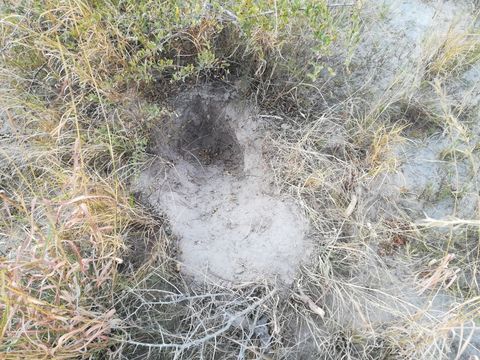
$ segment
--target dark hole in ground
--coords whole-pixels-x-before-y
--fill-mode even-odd
[[[178,143],[178,148],[183,157],[190,161],[195,162],[203,166],[215,165],[222,167],[228,171],[232,171],[241,170],[243,166],[243,153],[233,130],[221,104],[215,103],[209,99],[205,99],[198,96],[192,100],[183,113],[181,117],[182,123]]]

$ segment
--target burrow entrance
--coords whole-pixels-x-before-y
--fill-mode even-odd
[[[188,161],[194,163],[204,166],[208,166],[213,165],[221,167],[230,172],[234,172],[241,171],[243,167],[243,151],[239,144],[234,131],[230,123],[232,121],[227,116],[224,109],[217,104],[204,98],[197,96],[189,103],[180,116],[181,125],[179,131],[177,143],[178,152]]]
[[[144,194],[148,203],[169,220],[172,232],[178,240],[178,257],[181,272],[196,281],[219,281],[223,284],[239,283],[249,281],[280,281],[288,284],[293,281],[297,268],[310,249],[306,241],[308,222],[299,209],[291,200],[278,194],[271,181],[273,175],[263,152],[263,124],[261,119],[255,116],[255,109],[218,88],[200,88],[183,94],[172,102],[177,114],[168,119],[155,135],[155,149],[160,156],[159,160],[143,171],[137,182],[137,189]]]

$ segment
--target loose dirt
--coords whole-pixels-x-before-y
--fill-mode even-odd
[[[169,119],[170,123],[154,134],[153,150],[160,158],[141,174],[136,185],[146,201],[168,217],[173,232],[178,239],[182,272],[198,280],[212,280],[224,283],[263,280],[278,280],[284,283],[292,283],[298,267],[309,248],[306,238],[309,224],[293,201],[278,194],[272,182],[273,175],[263,154],[262,147],[265,131],[263,122],[247,104],[239,104],[226,90],[206,88],[192,91],[174,100],[177,114]]]

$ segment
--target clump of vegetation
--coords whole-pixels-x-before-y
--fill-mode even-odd
[[[341,359],[440,358],[453,351],[459,360],[472,340],[478,324],[480,251],[478,244],[478,220],[457,217],[412,219],[410,204],[401,203],[414,197],[411,188],[385,189],[384,183],[401,178],[401,146],[439,134],[451,137],[450,145],[433,161],[451,164],[450,180],[463,176],[464,167],[476,177],[478,139],[471,124],[477,121],[469,104],[452,100],[458,75],[478,62],[478,33],[475,23],[468,28],[453,27],[441,36],[426,39],[414,66],[397,69],[390,84],[382,84],[382,59],[367,56],[370,68],[355,57],[367,24],[389,20],[383,4],[376,20],[360,1],[333,4],[325,0],[157,1],[112,0],[102,1],[3,1],[0,10],[0,351],[5,359],[72,358],[121,359],[152,358],[292,359],[301,357]],[[254,100],[276,131],[266,132],[265,149],[279,189],[297,199],[310,221],[314,254],[292,286],[282,292],[268,284],[245,284],[226,288],[208,283],[192,286],[180,274],[168,221],[147,209],[131,191],[132,178],[153,159],[149,150],[152,130],[162,126],[172,113],[168,100],[189,87],[207,83],[226,83],[244,97]],[[478,188],[449,181],[437,192],[429,181],[415,199],[451,203],[457,211],[463,198],[478,193]],[[447,300],[436,305],[437,296]]]
[[[0,141],[1,235],[11,245],[10,254],[5,253],[0,262],[1,351],[8,358],[99,358],[156,350],[147,340],[156,332],[155,340],[184,341],[184,351],[208,341],[181,339],[168,336],[167,331],[179,330],[166,325],[163,335],[156,329],[131,329],[131,316],[144,326],[135,310],[140,300],[132,298],[145,282],[146,267],[155,265],[156,281],[148,287],[150,295],[166,286],[172,288],[170,281],[176,272],[163,222],[144,210],[128,190],[129,179],[148,159],[149,129],[160,125],[168,110],[161,102],[183,86],[205,81],[242,82],[244,92],[271,106],[282,105],[319,76],[338,28],[326,1],[253,1],[203,3],[196,1],[177,2],[133,1],[32,1],[0,4],[1,120],[8,124],[8,135]],[[145,256],[143,264],[129,259],[131,229],[146,242],[155,235],[156,256]],[[174,312],[188,297],[176,292],[176,298],[161,314]],[[160,351],[170,353],[180,350],[166,344]],[[249,300],[242,317],[254,310]],[[251,295],[252,302],[263,296]],[[238,320],[232,316],[231,326]]]

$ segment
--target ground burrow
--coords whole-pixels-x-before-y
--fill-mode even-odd
[[[201,165],[209,166],[213,164],[224,168],[231,171],[241,169],[243,165],[242,149],[240,147],[235,134],[224,111],[218,107],[215,103],[202,100],[201,96],[196,96],[183,112],[181,116],[181,127],[179,133],[177,146],[179,151],[188,161],[197,162]]]
[[[223,90],[208,87],[194,90],[174,100],[176,111],[167,130],[153,134],[155,151],[162,160],[154,163],[142,173],[136,186],[146,201],[169,220],[173,233],[178,239],[179,257],[183,273],[200,281],[219,281],[226,283],[262,280],[279,280],[286,283],[293,281],[299,264],[305,258],[308,248],[305,238],[308,227],[308,222],[294,201],[278,194],[271,181],[273,176],[263,152],[264,124],[248,104],[231,97]]]

